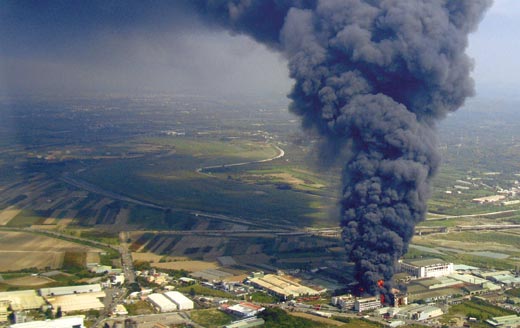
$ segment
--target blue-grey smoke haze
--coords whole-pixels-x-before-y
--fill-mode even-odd
[[[71,95],[117,93],[125,94],[182,93],[235,96],[251,95],[285,98],[291,86],[285,59],[245,36],[232,34],[214,26],[207,26],[193,15],[187,14],[185,8],[170,2],[104,1],[18,1],[4,0],[0,9],[0,95],[36,94]],[[520,41],[517,36],[520,32],[520,2],[515,0],[496,0],[477,31],[471,37],[468,52],[475,60],[474,76],[478,95],[489,97],[512,97],[520,87],[517,74],[520,70]]]

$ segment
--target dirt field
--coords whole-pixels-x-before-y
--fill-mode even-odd
[[[59,252],[49,252],[41,251],[37,252],[33,251],[8,251],[0,250],[0,271],[4,272],[7,271],[17,271],[26,268],[44,268],[49,267],[53,269],[60,268],[63,262],[63,258],[64,254]]]
[[[89,252],[87,253],[86,262],[89,263],[99,263],[100,261],[100,256],[99,252]]]
[[[22,232],[6,231],[0,231],[0,272],[21,270],[20,269],[33,267],[42,268],[49,267],[54,269],[62,266],[64,251],[87,252],[99,252],[99,250],[71,242],[41,235]]]
[[[218,268],[218,264],[214,262],[194,261],[174,261],[176,262],[154,263],[152,265],[153,267],[165,269],[184,270],[191,272],[202,271],[202,270]]]
[[[163,256],[152,253],[146,252],[148,253],[141,253],[133,252],[132,254],[132,258],[134,261],[149,262],[153,263],[154,262],[159,262],[160,259],[164,257]]]
[[[6,209],[1,211],[0,214],[0,225],[5,225],[12,219],[21,212],[21,209],[16,209],[8,208]]]
[[[27,277],[23,277],[11,279],[3,281],[3,283],[13,286],[40,286],[55,282],[55,280],[45,277],[41,277],[25,276]]]

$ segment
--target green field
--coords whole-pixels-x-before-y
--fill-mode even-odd
[[[475,318],[480,321],[471,326],[473,327],[490,327],[484,321],[493,317],[513,314],[515,312],[500,308],[489,303],[475,298],[470,301],[466,301],[462,303],[457,305],[451,306],[448,313],[442,317],[444,322],[449,322],[451,318],[456,317],[465,317],[463,318],[471,317]]]
[[[193,321],[198,324],[204,327],[210,328],[214,328],[221,327],[224,325],[229,323],[234,320],[234,317],[216,309],[204,309],[202,310],[195,310],[190,312],[190,316]]]
[[[284,223],[290,225],[297,222],[300,226],[316,224],[323,225],[322,220],[328,219],[326,205],[332,201],[317,194],[303,192],[301,188],[307,189],[312,185],[321,187],[325,185],[316,174],[302,169],[298,172],[298,176],[305,184],[299,188],[287,188],[275,179],[267,181],[268,174],[296,174],[296,170],[293,166],[288,169],[289,173],[284,173],[284,163],[281,159],[276,161],[278,168],[274,172],[272,168],[266,173],[258,174],[264,163],[231,168],[229,173],[220,171],[203,174],[196,172],[197,167],[263,159],[273,156],[278,152],[270,145],[240,141],[227,142],[221,141],[147,138],[147,143],[166,144],[176,152],[168,156],[157,158],[152,157],[103,161],[80,174],[80,178],[108,190],[178,210],[197,210],[238,216],[262,223]],[[132,217],[143,217],[143,221],[157,222],[162,214],[149,210],[140,210],[145,213]],[[257,180],[236,178],[232,177],[239,170],[254,170],[247,176],[260,175]]]

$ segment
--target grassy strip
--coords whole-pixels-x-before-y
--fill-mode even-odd
[[[227,324],[234,320],[234,317],[230,315],[215,309],[205,309],[201,310],[195,310],[190,312],[190,316],[193,321],[198,324],[204,327],[211,328],[217,328]]]

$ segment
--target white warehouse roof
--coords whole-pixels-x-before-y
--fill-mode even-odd
[[[157,293],[153,293],[148,296],[148,299],[152,304],[155,307],[161,312],[168,312],[177,310],[177,305],[174,303],[168,298],[162,294]]]
[[[180,310],[194,309],[194,305],[193,301],[188,298],[181,293],[177,291],[169,291],[171,292],[166,292],[164,295],[177,305],[177,309]]]
[[[93,284],[89,285],[67,286],[64,287],[44,288],[39,290],[41,296],[55,296],[73,294],[86,293],[99,292],[102,290],[100,284]]]
[[[46,297],[47,302],[51,304],[54,310],[59,308],[60,306],[63,312],[84,311],[95,309],[94,310],[104,309],[104,304],[100,300],[100,298],[104,298],[106,295],[104,291],[100,291],[102,292],[90,293],[74,294],[70,295],[52,296]]]
[[[35,290],[24,290],[20,291],[0,292],[0,301],[8,301],[13,311],[20,311],[32,309],[37,309],[44,305],[45,303],[44,299],[38,295],[37,295]]]
[[[84,328],[84,315],[79,315],[77,316],[71,316],[63,317],[58,319],[42,321],[36,321],[24,323],[15,324],[8,326],[11,328],[69,328],[73,327]]]

